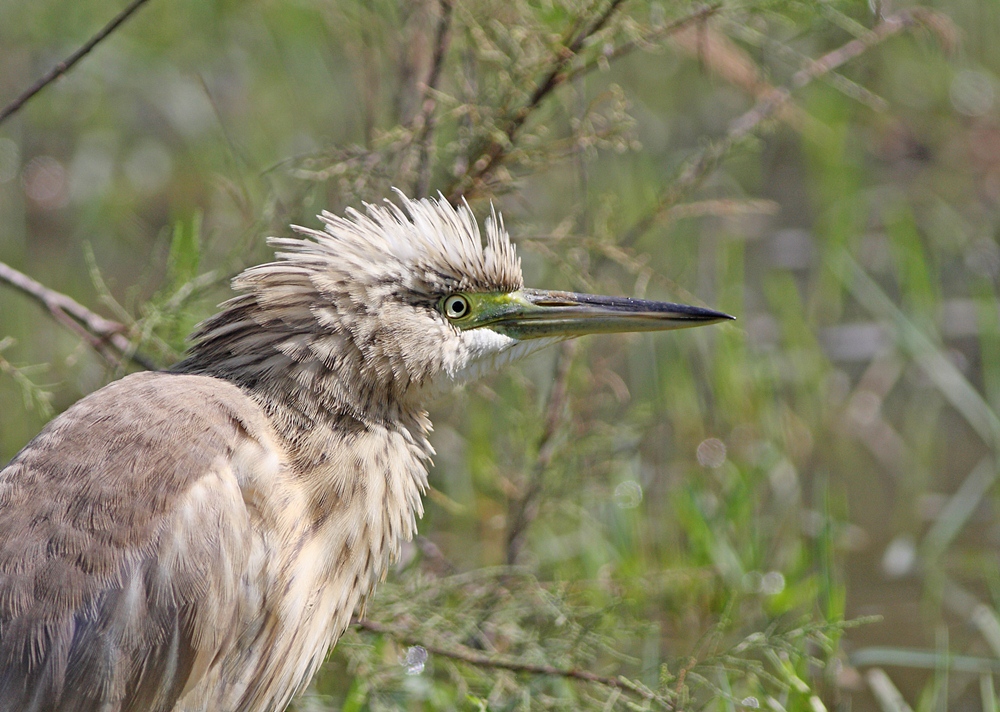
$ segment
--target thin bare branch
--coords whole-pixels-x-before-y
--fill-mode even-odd
[[[567,341],[561,346],[557,361],[555,379],[548,398],[544,428],[540,438],[536,458],[520,495],[510,503],[508,515],[509,524],[507,529],[506,558],[508,566],[516,564],[523,545],[527,529],[537,515],[537,499],[541,492],[545,475],[556,451],[556,436],[563,422],[564,412],[568,398],[568,381],[573,358],[576,350],[577,341]]]
[[[741,139],[790,99],[792,91],[798,90],[862,54],[869,49],[904,30],[918,24],[917,14],[910,11],[902,11],[885,18],[864,37],[853,40],[819,58],[793,75],[787,87],[775,91],[762,99],[749,111],[734,121],[730,126],[729,132],[735,141]]]
[[[654,209],[625,232],[620,241],[620,245],[629,245],[653,226],[663,214],[698,186],[734,145],[748,136],[762,123],[776,114],[790,99],[793,91],[800,89],[889,38],[916,25],[929,23],[924,13],[913,10],[904,10],[885,18],[865,36],[851,41],[824,55],[793,75],[787,86],[773,90],[760,98],[749,110],[731,122],[724,137],[700,151],[686,163],[679,176],[663,193]]]
[[[34,299],[58,322],[80,337],[111,364],[117,367],[124,358],[147,370],[156,370],[157,367],[140,354],[135,353],[133,345],[126,336],[128,329],[125,325],[105,318],[83,306],[68,296],[51,289],[4,263],[0,261],[0,281],[8,284]]]
[[[480,667],[508,670],[514,672],[561,677],[597,684],[610,688],[634,693],[644,699],[658,703],[666,709],[674,709],[672,701],[643,686],[634,683],[623,677],[614,677],[601,675],[585,670],[529,663],[492,656],[461,645],[446,647],[420,640],[407,633],[368,619],[356,619],[352,622],[359,628],[370,632],[388,636],[406,645],[419,645],[430,653]]]
[[[437,575],[446,576],[454,574],[457,570],[454,564],[450,561],[436,544],[428,537],[421,535],[414,536],[414,543],[423,556],[423,561],[428,567],[433,572]]]
[[[98,32],[79,48],[62,61],[57,64],[30,87],[0,111],[0,124],[13,115],[28,101],[50,84],[67,72],[120,26],[149,0],[133,0]]]
[[[790,63],[800,67],[811,63],[811,58],[787,44],[753,28],[747,23],[737,21],[726,23],[726,32],[756,47],[762,51],[782,57]],[[821,77],[825,82],[846,96],[878,113],[886,113],[889,109],[889,102],[871,90],[837,72],[832,71]]]

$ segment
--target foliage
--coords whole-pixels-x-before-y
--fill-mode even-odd
[[[899,694],[918,709],[997,708],[992,678],[1000,651],[1000,576],[993,488],[1000,449],[1000,252],[999,11],[987,3],[954,0],[897,8],[878,2],[570,0],[305,0],[293,3],[152,2],[62,80],[44,90],[0,129],[0,259],[120,322],[128,349],[163,366],[179,356],[185,335],[226,296],[226,278],[269,254],[261,238],[318,213],[391,197],[391,188],[468,200],[482,214],[494,200],[519,246],[528,280],[534,285],[703,303],[738,315],[737,325],[665,335],[595,339],[541,356],[435,404],[437,460],[421,536],[371,602],[367,618],[342,641],[297,709],[902,709]],[[75,334],[12,291],[0,295],[0,451],[6,460],[39,429],[50,397],[56,411],[130,367],[128,359],[103,359]],[[0,4],[0,98],[16,94],[120,9],[108,0]],[[45,387],[29,365],[45,363]]]

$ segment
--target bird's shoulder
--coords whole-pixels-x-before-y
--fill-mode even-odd
[[[80,700],[117,698],[125,705],[143,699],[143,709],[167,709],[233,630],[241,600],[241,579],[253,552],[253,522],[243,490],[263,489],[257,480],[281,468],[281,457],[266,417],[257,405],[232,384],[206,376],[159,373],[129,375],[89,395],[55,418],[0,473],[0,692],[39,695],[54,709],[70,687],[78,709],[90,709]],[[185,609],[181,602],[205,601],[201,608]]]
[[[176,506],[178,498],[219,465],[236,459],[247,445],[258,444],[265,450],[276,449],[266,418],[258,406],[231,383],[205,376],[158,373],[138,373],[122,378],[89,395],[55,418],[0,471],[0,548],[21,534],[53,528],[63,524],[106,535],[110,544],[124,546],[139,544],[155,521]]]

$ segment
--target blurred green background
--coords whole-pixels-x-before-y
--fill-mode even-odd
[[[996,710],[993,673],[1000,672],[1000,530],[994,485],[1000,464],[1000,94],[1000,4],[988,0],[759,2],[604,1],[152,0],[133,19],[0,127],[0,260],[125,326],[133,348],[161,367],[179,357],[186,333],[228,295],[227,280],[243,267],[269,259],[265,236],[289,234],[288,223],[317,226],[316,213],[407,194],[465,195],[481,217],[495,204],[519,247],[529,285],[683,301],[727,310],[738,322],[689,332],[585,339],[574,349],[555,349],[434,403],[436,461],[420,537],[369,605],[370,626],[344,638],[297,709],[579,709]],[[103,358],[23,294],[0,284],[0,463],[9,460],[56,411],[136,366]],[[109,0],[0,1],[0,106],[84,42],[123,7]],[[594,673],[601,681],[532,673],[531,664]],[[566,80],[536,96],[551,74]]]

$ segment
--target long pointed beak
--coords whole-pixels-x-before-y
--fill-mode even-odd
[[[490,319],[490,327],[520,340],[538,338],[569,338],[586,334],[670,330],[706,325],[733,319],[730,315],[718,311],[687,305],[619,297],[610,297],[559,291],[524,289],[511,295],[508,304]]]

